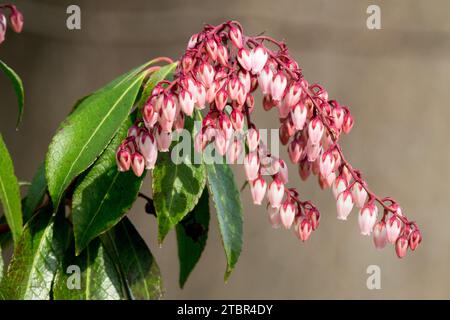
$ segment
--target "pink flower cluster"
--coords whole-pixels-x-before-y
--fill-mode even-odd
[[[18,10],[17,10],[16,6],[9,4],[5,4],[7,5],[0,5],[0,9],[9,9],[10,13],[9,18],[10,25],[14,32],[19,33],[22,31],[23,25],[23,17],[22,13]],[[0,12],[0,44],[5,40],[5,36],[7,28],[7,20],[6,15]]]
[[[254,203],[260,206],[266,197],[268,201],[267,208],[271,224],[275,227],[294,228],[296,235],[303,241],[307,241],[320,222],[320,213],[311,202],[301,200],[296,189],[287,187],[288,179],[287,165],[283,160],[271,155],[260,139],[260,132],[250,118],[255,107],[254,92],[258,87],[263,95],[262,107],[266,110],[277,108],[280,125],[280,139],[283,145],[288,145],[289,160],[298,166],[301,178],[305,180],[312,174],[317,176],[321,188],[331,188],[337,203],[337,218],[345,221],[355,205],[359,208],[358,219],[362,235],[372,235],[376,248],[383,248],[388,242],[394,243],[398,257],[404,257],[408,248],[415,250],[422,238],[416,223],[408,220],[396,202],[390,198],[380,198],[370,191],[359,170],[354,169],[345,159],[338,141],[342,133],[349,133],[353,125],[353,119],[348,108],[329,98],[326,90],[318,84],[309,84],[304,78],[296,61],[290,56],[286,45],[266,36],[249,37],[244,35],[241,25],[233,20],[216,26],[206,25],[202,32],[192,36],[176,70],[173,81],[163,81],[156,86],[142,112],[142,119],[130,129],[128,137],[119,148],[117,155],[118,167],[122,172],[131,168],[139,177],[145,168],[153,169],[159,151],[168,151],[172,130],[183,128],[184,116],[192,116],[195,108],[200,110],[207,108],[200,132],[195,136],[195,149],[200,152],[210,143],[214,143],[216,151],[233,164],[244,152],[244,166]],[[237,133],[246,134],[247,149],[240,139],[235,139]],[[378,206],[383,208],[383,215],[378,223]],[[273,44],[277,50],[270,50],[265,43]]]

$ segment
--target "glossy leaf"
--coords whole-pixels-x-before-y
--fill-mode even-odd
[[[126,216],[122,221],[104,235],[102,236],[102,240],[109,251],[122,275],[124,283],[128,290],[130,298],[140,300],[161,299],[163,295],[162,279],[159,268],[151,252],[142,238]]]
[[[45,175],[45,166],[43,162],[39,167],[34,177],[30,186],[29,186],[27,194],[24,202],[23,209],[23,218],[25,222],[29,220],[38,206],[42,201],[47,189],[47,185]]]
[[[119,273],[109,255],[98,238],[91,242],[81,255],[75,256],[74,246],[70,247],[65,254],[63,261],[57,272],[53,287],[53,299],[58,300],[117,300],[126,298],[126,294],[123,287]]]
[[[49,299],[52,282],[58,266],[61,262],[62,255],[67,244],[69,230],[67,222],[61,214],[56,219],[51,210],[46,209],[40,212],[32,218],[25,228],[22,236],[15,249],[8,271],[1,284],[4,296],[8,299],[24,299],[28,300],[43,299]]]
[[[118,172],[115,158],[117,147],[127,135],[127,129],[133,124],[129,117],[122,125],[118,133],[114,138],[109,145],[76,188],[73,195],[72,206],[72,213],[74,229],[76,251],[78,255],[88,244],[93,239],[117,224],[130,208],[136,199],[144,177],[136,177],[132,171],[124,172]]]
[[[13,236],[14,242],[16,243],[22,233],[22,223],[23,225],[20,192],[18,182],[14,173],[14,169],[12,160],[0,133],[0,199],[2,203],[4,214]]]
[[[177,152],[173,152],[173,159],[170,152],[165,153],[160,153],[157,164],[153,172],[153,177],[152,184],[154,204],[158,221],[158,239],[161,244],[170,229],[183,219],[185,215],[193,209],[197,203],[203,191],[206,182],[205,169],[203,164],[193,164],[191,160],[185,158]],[[193,151],[194,122],[189,116],[186,120],[185,129],[191,133],[189,137],[185,136],[181,139],[191,139],[191,155]]]
[[[225,280],[227,280],[238,259],[241,252],[243,239],[243,232],[242,205],[239,192],[232,172],[230,168],[227,164],[206,164],[206,168],[209,190],[215,205],[221,236],[227,259],[227,268],[225,274]]]
[[[2,61],[0,59],[0,68],[10,80],[13,86],[17,99],[19,112],[16,124],[16,128],[19,126],[23,116],[24,102],[24,91],[23,84],[21,79],[14,70],[7,65]]]
[[[91,165],[107,146],[129,113],[133,105],[145,74],[141,72],[142,66],[120,77],[103,88],[81,100],[75,110],[68,116],[51,142],[46,159],[46,174],[49,191],[55,207],[58,207],[65,189],[69,186],[73,179]]]
[[[205,188],[201,197],[198,203],[195,207],[176,227],[178,247],[178,252],[180,267],[179,284],[182,289],[190,274],[199,260],[205,247],[208,235],[210,217],[209,208],[209,201],[208,190]]]

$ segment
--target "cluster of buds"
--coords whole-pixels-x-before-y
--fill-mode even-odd
[[[10,11],[9,18],[10,25],[14,32],[19,33],[22,31],[23,25],[23,17],[22,13],[18,10],[17,10],[16,6],[9,4],[5,4],[7,5],[0,5],[0,10],[3,9],[7,9]],[[7,28],[7,19],[5,15],[5,14],[0,11],[0,44],[5,40],[5,36]]]
[[[195,149],[200,153],[212,142],[217,153],[227,157],[228,163],[234,163],[243,153],[245,172],[254,203],[260,206],[267,197],[267,209],[271,226],[295,229],[295,234],[303,241],[307,241],[320,222],[320,213],[311,202],[301,200],[296,189],[287,187],[288,179],[287,165],[283,160],[270,154],[260,138],[260,132],[250,119],[255,107],[254,92],[259,88],[263,96],[262,105],[264,110],[277,109],[280,126],[280,142],[287,146],[290,161],[298,166],[300,176],[304,181],[312,174],[317,176],[321,189],[331,188],[337,203],[337,218],[345,221],[355,204],[359,209],[359,226],[363,235],[373,235],[376,248],[383,248],[387,242],[394,243],[398,257],[404,257],[409,247],[413,251],[421,241],[421,235],[416,223],[408,220],[396,202],[390,198],[380,198],[370,191],[359,170],[354,169],[345,159],[338,141],[342,133],[349,133],[353,125],[353,119],[348,108],[329,98],[326,90],[318,84],[310,84],[305,80],[297,63],[290,55],[285,44],[267,36],[247,37],[238,21],[230,21],[216,26],[206,25],[201,32],[192,36],[176,70],[173,81],[163,81],[156,86],[142,112],[142,119],[130,129],[129,136],[118,149],[117,157],[119,170],[131,169],[140,176],[145,168],[150,169],[154,167],[158,151],[168,151],[171,131],[183,128],[184,117],[193,115],[195,109],[201,110],[206,108],[201,129],[195,137]],[[378,205],[385,210],[378,223]],[[236,139],[236,133],[245,136],[246,147],[241,139]],[[266,42],[274,45],[276,50],[268,49]]]

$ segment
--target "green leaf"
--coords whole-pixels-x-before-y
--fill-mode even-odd
[[[124,289],[121,282],[120,275],[113,262],[100,240],[97,238],[91,242],[81,255],[75,256],[74,245],[70,246],[66,253],[62,263],[58,269],[53,286],[53,299],[58,300],[118,300],[125,297]]]
[[[191,272],[199,260],[205,247],[208,235],[209,223],[210,218],[208,190],[205,188],[201,197],[198,203],[195,207],[176,227],[178,247],[178,253],[180,265],[179,285],[182,289]]]
[[[66,246],[69,233],[68,224],[63,215],[54,216],[49,207],[47,210],[43,210],[33,217],[27,225],[19,242],[16,247],[7,273],[2,282],[3,292],[6,298],[15,300],[20,299],[32,300],[39,299],[49,299],[50,295],[52,282]]]
[[[173,159],[171,157],[171,152],[166,153],[160,153],[157,164],[153,172],[152,187],[154,204],[158,221],[158,239],[161,244],[169,230],[175,226],[188,213],[195,207],[203,191],[206,182],[205,169],[203,164],[194,164],[190,161],[180,156],[179,152],[174,152]],[[182,139],[190,139],[191,155],[194,154],[193,148],[194,122],[191,117],[187,117],[185,123],[185,128],[192,134]],[[181,162],[177,165],[173,160]]]
[[[5,144],[1,134],[0,135],[0,199],[2,203],[5,216],[12,233],[15,244],[22,233],[22,222],[23,224],[22,215],[20,193],[18,182],[14,172],[13,163]]]
[[[43,162],[39,167],[32,181],[31,185],[28,189],[27,195],[24,202],[23,209],[23,218],[25,222],[29,220],[33,214],[35,210],[42,201],[47,189],[47,185],[45,175],[45,166]]]
[[[65,189],[69,186],[73,179],[90,166],[106,147],[128,115],[133,105],[145,74],[141,72],[142,66],[120,77],[103,88],[81,100],[75,110],[68,116],[51,142],[46,159],[46,175],[50,194],[55,208],[59,205]]]
[[[161,276],[159,268],[151,252],[142,238],[126,216],[119,224],[102,236],[102,240],[114,259],[121,273],[129,292],[130,298],[142,300],[161,299],[163,295],[163,290]]]
[[[22,81],[15,71],[7,65],[2,61],[0,59],[0,68],[6,75],[10,80],[14,88],[17,97],[19,112],[16,124],[16,130],[20,124],[21,121],[23,116],[24,102],[24,90]]]
[[[209,190],[215,204],[223,244],[227,259],[227,267],[224,278],[227,280],[231,273],[239,257],[242,246],[243,230],[242,226],[243,222],[242,215],[242,205],[239,192],[235,182],[233,174],[230,168],[227,164],[207,164],[206,168]]]
[[[172,74],[175,69],[177,65],[177,62],[174,62],[174,63],[166,65],[162,67],[153,73],[151,75],[147,81],[145,85],[144,89],[139,100],[138,105],[140,108],[143,106],[150,96],[153,89],[159,82],[165,79],[170,75]]]
[[[116,151],[118,146],[126,136],[128,128],[133,124],[129,117],[122,125],[119,131],[110,144],[74,191],[72,202],[72,213],[74,230],[76,253],[78,254],[87,246],[90,241],[117,224],[130,208],[136,199],[143,180],[145,176],[136,177],[132,171],[125,172],[121,172],[117,169],[116,160]]]

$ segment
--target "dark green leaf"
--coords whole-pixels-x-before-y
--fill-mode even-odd
[[[63,215],[54,216],[49,208],[42,210],[31,219],[25,228],[21,238],[16,247],[7,273],[2,282],[1,286],[4,292],[5,297],[9,299],[49,299],[53,279],[67,243],[69,232],[68,224]]]
[[[22,232],[22,223],[23,225],[22,215],[20,193],[18,182],[14,172],[13,162],[7,149],[1,134],[0,135],[0,199],[2,203],[5,216],[13,236],[14,241],[16,244]]]
[[[53,139],[46,157],[46,175],[50,194],[55,207],[58,207],[64,192],[74,178],[90,166],[106,147],[128,115],[133,105],[145,74],[141,72],[142,66],[120,77],[105,87],[90,95],[81,101],[78,106],[66,119]]]
[[[27,195],[24,202],[23,211],[23,218],[25,222],[29,220],[38,206],[42,201],[47,189],[47,185],[45,175],[45,166],[43,162],[39,167],[34,177],[30,187],[28,189]]]
[[[114,259],[121,273],[131,298],[141,300],[160,299],[163,295],[163,290],[161,276],[158,266],[152,254],[146,244],[130,221],[125,217],[119,224],[102,236],[102,240]]]
[[[180,267],[179,284],[181,288],[183,287],[193,269],[199,260],[207,242],[210,216],[209,211],[209,203],[208,190],[205,188],[201,197],[198,203],[195,207],[176,227],[178,247],[178,252]]]
[[[227,164],[206,164],[206,168],[209,190],[215,204],[223,244],[227,259],[227,268],[225,274],[225,280],[227,280],[239,257],[241,251],[242,245],[243,230],[242,225],[242,206],[238,189],[235,182],[233,174],[230,168]]]
[[[66,253],[62,263],[58,269],[53,288],[53,299],[58,300],[118,300],[126,297],[121,281],[119,273],[109,255],[98,238],[91,242],[81,255],[75,256],[74,246],[70,246]]]
[[[23,116],[24,100],[24,90],[22,81],[15,71],[7,65],[2,61],[0,59],[0,68],[6,75],[10,80],[14,88],[17,97],[19,112],[16,124],[16,128],[18,127],[21,121]]]
[[[0,245],[0,284],[3,278],[4,272],[4,262],[2,252],[2,248]]]
[[[132,171],[124,172],[119,172],[116,165],[115,155],[117,147],[127,135],[127,130],[132,124],[131,119],[127,119],[122,125],[118,133],[81,182],[76,188],[73,195],[72,204],[72,213],[74,229],[76,251],[78,255],[88,244],[93,239],[117,224],[130,208],[136,199],[144,177],[136,177]]]
[[[182,158],[178,152],[174,152],[173,159],[171,157],[171,152],[166,153],[160,153],[158,161],[153,173],[152,187],[154,204],[156,211],[158,222],[158,239],[161,244],[170,229],[174,227],[189,212],[195,207],[203,191],[206,182],[205,169],[203,164],[194,164],[190,159]],[[191,117],[187,117],[185,127],[191,134],[183,139],[190,139],[191,155],[194,155],[192,138],[194,134],[194,122]]]

